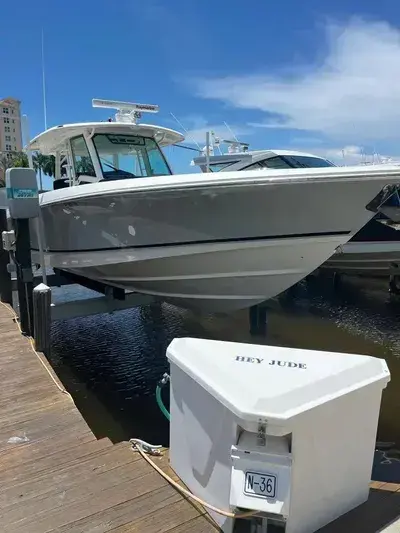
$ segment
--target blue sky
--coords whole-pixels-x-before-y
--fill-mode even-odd
[[[316,0],[268,2],[264,0],[231,1],[157,0],[82,0],[30,2],[24,0],[2,6],[3,18],[12,22],[2,25],[1,40],[2,74],[0,78],[0,96],[13,96],[22,100],[24,113],[28,114],[32,136],[44,129],[41,75],[41,29],[44,28],[48,126],[88,120],[102,120],[110,116],[107,111],[90,107],[92,97],[160,104],[160,115],[145,118],[180,130],[169,114],[173,112],[200,143],[204,144],[205,131],[210,128],[224,136],[228,134],[222,123],[226,120],[241,140],[249,142],[253,149],[273,147],[301,149],[324,154],[336,160],[344,151],[347,162],[361,160],[361,153],[377,151],[384,156],[400,156],[400,4],[392,0]],[[174,149],[169,153],[175,172],[189,171],[190,152]]]

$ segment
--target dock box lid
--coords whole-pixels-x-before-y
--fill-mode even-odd
[[[390,379],[389,371],[385,361],[370,356],[238,343],[188,338],[177,338],[172,341],[167,350],[167,356],[170,362],[176,365],[242,420],[256,420],[266,418],[286,421],[303,412],[373,383],[381,382],[382,390]]]

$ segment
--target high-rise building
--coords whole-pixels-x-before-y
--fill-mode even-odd
[[[20,101],[10,97],[0,99],[0,153],[7,153],[21,151],[22,149],[22,129],[21,122]]]

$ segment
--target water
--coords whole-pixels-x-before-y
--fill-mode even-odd
[[[168,369],[165,353],[168,345],[174,337],[186,336],[279,345],[292,347],[365,354],[387,359],[391,374],[391,381],[384,393],[377,439],[389,443],[387,449],[376,453],[373,477],[385,481],[400,482],[400,347],[400,302],[391,302],[388,296],[387,283],[377,280],[346,280],[336,289],[330,279],[312,279],[297,286],[295,290],[268,305],[268,338],[252,337],[249,333],[247,312],[239,312],[228,317],[214,316],[201,316],[164,304],[157,304],[119,312],[113,315],[100,315],[53,323],[53,347],[51,362],[66,387],[73,395],[78,407],[97,437],[108,437],[115,442],[133,437],[139,437],[154,443],[168,444],[168,424],[156,405],[155,390],[158,381]],[[88,296],[89,291],[70,287],[54,291],[57,300]],[[163,392],[168,406],[168,389]]]

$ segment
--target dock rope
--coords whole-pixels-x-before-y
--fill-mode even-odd
[[[147,454],[158,456],[162,455],[161,450],[163,446],[157,445],[152,445],[140,439],[133,438],[129,441],[132,446],[132,449],[139,452],[143,459],[154,469],[171,485],[179,492],[188,498],[193,500],[205,507],[223,516],[236,519],[243,518],[247,518],[258,515],[260,511],[250,511],[238,513],[234,513],[230,511],[223,510],[206,502],[183,487],[162,470]]]
[[[66,395],[74,402],[72,395],[63,387],[60,385],[54,376],[52,370],[46,364],[43,360],[39,353],[36,351],[33,338],[24,334],[21,328],[19,321],[19,317],[11,307],[3,302],[0,301],[0,304],[7,309],[7,310],[11,315],[19,330],[21,334],[28,338],[32,350],[37,357],[41,364],[48,374],[60,392]]]

